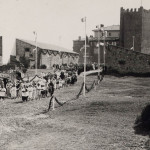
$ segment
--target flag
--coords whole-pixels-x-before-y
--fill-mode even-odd
[[[85,17],[81,19],[81,22],[86,22],[86,17]]]
[[[85,45],[83,45],[80,49],[80,51],[85,50]],[[86,44],[86,48],[89,48],[91,46],[87,45]]]

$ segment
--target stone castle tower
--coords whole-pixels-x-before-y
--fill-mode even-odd
[[[142,7],[141,6],[138,10],[136,9],[132,10],[134,9],[128,10],[130,9],[124,10],[126,9],[121,8],[120,15],[120,46],[124,47],[125,48],[131,49],[133,46],[134,44],[134,50],[140,52],[147,54],[150,54],[150,10],[146,10]]]

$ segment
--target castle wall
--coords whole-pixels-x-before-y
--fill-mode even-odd
[[[133,47],[133,36],[135,37],[134,40],[134,47],[136,51],[140,52],[141,51],[141,47],[142,31],[142,12],[143,8],[142,7],[137,10],[135,9],[133,10],[134,9],[128,10],[130,9],[124,10],[126,9],[121,8],[120,21],[120,46],[125,47],[123,48],[127,48],[129,49]]]
[[[146,54],[150,54],[150,10],[144,10],[143,8],[143,10],[142,17],[143,15],[142,20],[142,32],[143,30],[142,35],[142,47],[141,52]]]
[[[150,55],[149,55],[134,51],[111,45],[106,49],[106,65],[108,69],[113,69],[119,71],[121,73],[127,73],[131,72],[136,73],[145,73],[150,72]]]

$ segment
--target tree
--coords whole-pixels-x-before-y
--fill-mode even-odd
[[[23,57],[20,57],[20,63],[23,64],[25,68],[29,68],[30,63],[29,58],[28,60],[25,56],[21,56]]]

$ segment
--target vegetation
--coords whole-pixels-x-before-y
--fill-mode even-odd
[[[47,67],[47,66],[43,64],[43,65],[40,66],[40,69],[46,69]]]

